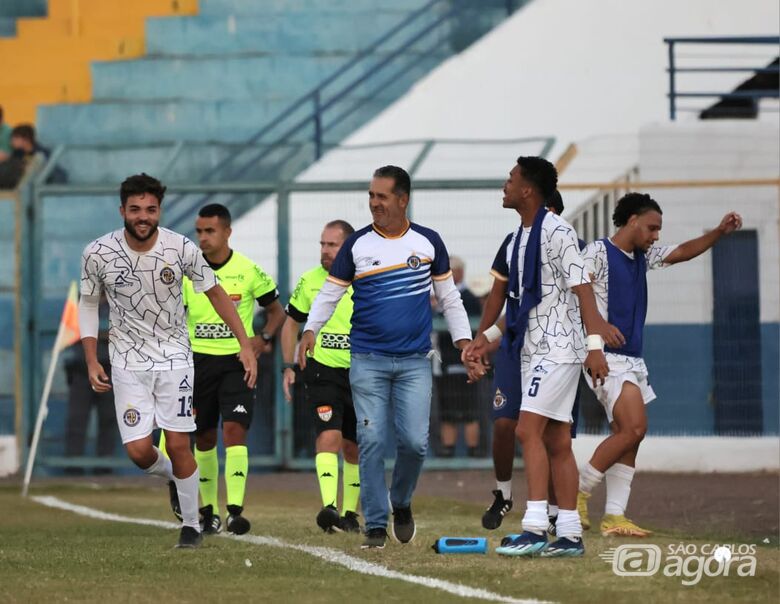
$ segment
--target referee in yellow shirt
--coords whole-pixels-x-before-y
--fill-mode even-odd
[[[255,404],[255,390],[247,388],[243,378],[244,370],[236,355],[239,349],[238,342],[228,327],[216,313],[205,294],[196,294],[189,280],[185,280],[183,295],[188,312],[187,319],[195,366],[193,404],[196,415],[195,456],[200,473],[201,517],[205,534],[215,534],[221,530],[218,501],[218,482],[217,429],[221,415],[223,442],[225,449],[225,480],[227,495],[226,531],[236,534],[249,532],[250,523],[242,514],[248,467],[247,435]],[[220,204],[209,204],[200,209],[196,223],[196,232],[200,248],[223,288],[233,301],[257,355],[270,351],[272,339],[284,321],[285,313],[278,300],[279,295],[274,280],[247,257],[230,248],[231,216],[228,209]],[[265,330],[256,336],[252,328],[255,301],[265,309],[267,317]]]

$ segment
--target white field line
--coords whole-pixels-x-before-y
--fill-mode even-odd
[[[357,558],[331,548],[289,543],[277,538],[252,535],[233,535],[221,532],[220,537],[247,542],[257,545],[291,549],[319,558],[329,563],[336,564],[358,573],[403,581],[443,591],[460,597],[516,604],[546,604],[542,601],[533,599],[517,599],[501,595],[484,589],[471,587],[435,578],[409,574],[389,569],[384,566]],[[73,504],[52,496],[34,496],[30,498],[42,505],[63,510],[94,519],[171,529],[179,529],[181,525],[173,522],[123,516],[105,512],[84,506]]]

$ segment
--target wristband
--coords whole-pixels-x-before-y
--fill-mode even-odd
[[[273,336],[264,331],[262,331],[260,335],[261,339],[266,343],[270,343],[273,339]]]
[[[604,351],[604,341],[601,335],[596,334],[587,336],[586,341],[586,346],[588,351],[595,351],[593,350]]]
[[[282,371],[283,371],[287,369],[292,369],[294,370],[297,365],[298,364],[294,363],[283,362],[282,365]]]
[[[484,331],[483,334],[489,343],[493,343],[501,338],[503,334],[498,326],[494,324]]]

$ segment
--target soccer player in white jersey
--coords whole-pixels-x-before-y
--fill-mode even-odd
[[[431,367],[431,343],[432,317],[430,294],[434,294],[446,320],[455,346],[462,350],[471,340],[469,321],[450,269],[448,252],[438,233],[408,220],[406,212],[412,187],[408,173],[398,166],[385,166],[375,171],[368,193],[373,223],[355,232],[346,239],[331,266],[328,277],[312,305],[299,347],[299,365],[305,369],[308,353],[314,349],[316,336],[330,318],[340,300],[352,284],[353,311],[350,332],[350,383],[357,421],[361,507],[365,516],[366,538],[361,547],[381,549],[386,545],[389,506],[393,513],[392,534],[401,544],[412,541],[416,533],[411,501],[427,450],[432,382]],[[394,422],[397,455],[389,494],[385,480],[384,453],[389,418]]]
[[[605,513],[600,527],[603,534],[642,537],[651,534],[624,517],[635,469],[636,454],[647,428],[645,405],[657,398],[648,381],[648,371],[642,356],[643,331],[647,309],[647,271],[687,261],[710,249],[720,238],[741,227],[742,218],[732,211],[724,216],[718,227],[699,237],[676,246],[662,246],[657,244],[662,226],[662,212],[657,202],[647,194],[629,193],[619,200],[613,215],[613,223],[618,229],[613,237],[594,241],[585,248],[583,255],[590,276],[601,316],[621,331],[626,341],[622,346],[605,348],[610,371],[603,384],[592,388],[606,411],[612,432],[597,448],[589,462],[580,469],[578,508],[583,528],[590,528],[587,505],[592,490],[606,475],[607,497]]]
[[[83,252],[81,273],[80,326],[90,383],[95,392],[106,392],[113,387],[117,420],[123,443],[131,460],[148,474],[161,476],[174,484],[180,507],[183,525],[177,547],[197,547],[201,542],[198,507],[198,471],[190,446],[189,433],[196,430],[192,410],[193,361],[182,298],[182,280],[185,275],[190,278],[196,291],[206,293],[218,313],[229,326],[241,344],[239,358],[244,367],[247,387],[253,388],[256,380],[257,364],[251,345],[233,303],[222,288],[198,247],[183,235],[158,227],[162,200],[166,189],[157,179],[145,174],[129,176],[120,187],[120,214],[124,221],[124,228],[107,234],[90,243]],[[101,288],[105,291],[110,308],[109,340],[113,385],[97,359],[98,305]],[[156,426],[162,428],[166,435],[168,459],[152,444],[152,432]]]
[[[503,206],[517,211],[522,219],[522,228],[514,235],[507,287],[510,298],[505,317],[478,337],[464,354],[464,358],[475,362],[482,357],[490,342],[502,337],[508,355],[520,366],[523,392],[516,434],[523,446],[529,499],[522,523],[523,533],[505,539],[496,552],[510,556],[581,556],[584,552],[580,522],[576,509],[577,469],[571,446],[571,414],[583,361],[595,380],[603,379],[608,370],[603,351],[603,336],[617,345],[620,335],[600,317],[579,249],[577,236],[571,225],[544,207],[544,200],[551,198],[557,186],[557,172],[551,163],[540,157],[519,157],[505,184]],[[557,526],[558,541],[547,543],[548,514],[547,494],[550,469],[559,507]],[[589,335],[587,343],[582,330],[583,322]]]

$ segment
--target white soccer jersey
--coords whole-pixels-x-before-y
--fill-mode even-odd
[[[131,250],[125,239],[124,228],[98,238],[86,247],[82,255],[81,295],[98,296],[102,287],[106,294],[110,309],[109,345],[112,366],[134,371],[167,370],[192,367],[192,357],[184,307],[182,303],[182,276],[191,278],[196,293],[204,292],[218,283],[216,277],[199,248],[185,236],[160,227],[154,249],[140,254]]]
[[[609,269],[606,245],[603,240],[597,240],[587,245],[582,252],[583,259],[590,277],[599,312],[604,319],[608,321],[609,275]],[[666,267],[665,260],[678,246],[677,245],[665,246],[652,245],[645,254],[646,260],[647,271]],[[633,260],[635,254],[619,250]]]
[[[555,214],[548,212],[543,220],[541,237],[542,287],[542,298],[538,305],[529,312],[529,320],[522,351],[522,361],[524,365],[544,361],[555,363],[578,363],[583,361],[586,355],[581,317],[577,297],[570,288],[590,282],[584,263],[580,255],[577,234],[571,225]],[[518,253],[518,279],[522,284],[526,246],[531,230],[524,227]],[[511,256],[517,230],[506,247],[507,266],[511,266]]]

